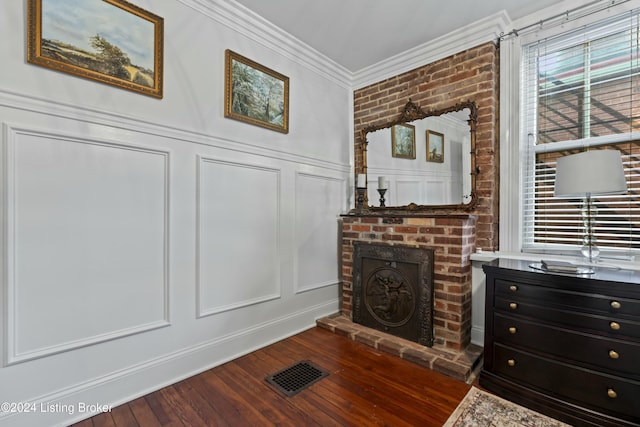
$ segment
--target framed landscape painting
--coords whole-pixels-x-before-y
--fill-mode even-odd
[[[163,97],[163,19],[124,0],[28,0],[27,47],[27,62],[158,98]]]
[[[426,131],[427,155],[427,161],[431,162],[442,163],[444,162],[444,134],[436,132],[429,130]]]
[[[392,143],[392,156],[397,158],[416,159],[415,150],[415,128],[413,125],[403,124],[393,125],[391,129]]]
[[[289,127],[289,78],[230,50],[225,51],[225,106],[224,113],[225,117],[231,118],[284,133],[288,133]]]

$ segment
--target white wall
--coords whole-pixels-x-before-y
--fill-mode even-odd
[[[92,415],[80,412],[82,402],[116,405],[312,326],[316,318],[338,311],[338,216],[348,208],[351,155],[351,94],[343,70],[225,1],[207,3],[196,0],[133,0],[139,6],[164,18],[164,99],[160,100],[26,63],[26,2],[3,1],[0,6],[0,126],[0,199],[1,231],[0,402],[33,403],[32,413],[0,413],[0,426],[61,425]],[[290,132],[286,135],[223,117],[225,48],[233,50],[290,77]]]

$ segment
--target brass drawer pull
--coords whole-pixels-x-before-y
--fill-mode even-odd
[[[515,292],[518,290],[518,286],[514,285],[510,285],[509,290]]]
[[[614,309],[620,309],[621,307],[621,306],[620,302],[616,301],[611,301],[610,306]]]
[[[607,393],[608,397],[613,399],[616,398],[617,398],[617,393],[611,388],[610,387],[607,391]]]
[[[619,358],[619,354],[614,350],[610,350],[608,354],[611,359],[617,359]]]
[[[509,308],[513,310],[516,310],[518,308],[518,304],[514,302],[513,302],[509,304]]]
[[[516,365],[516,361],[513,359],[508,359],[507,363],[508,365],[508,366],[512,367]]]
[[[613,330],[620,330],[621,327],[619,323],[615,322],[610,322],[610,328]]]
[[[508,330],[510,334],[516,334],[517,330],[517,328],[515,327],[509,327]]]

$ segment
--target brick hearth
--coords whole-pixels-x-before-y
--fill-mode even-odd
[[[388,353],[459,380],[471,383],[475,378],[477,369],[481,366],[480,362],[483,351],[482,347],[472,344],[462,352],[450,351],[439,348],[431,348],[354,323],[348,318],[340,313],[335,315],[323,318],[317,321],[318,326],[384,352]]]

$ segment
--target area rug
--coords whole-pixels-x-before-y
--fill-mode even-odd
[[[442,427],[556,427],[570,427],[569,425],[523,407],[501,398],[485,392],[475,387],[472,387],[453,413]]]

